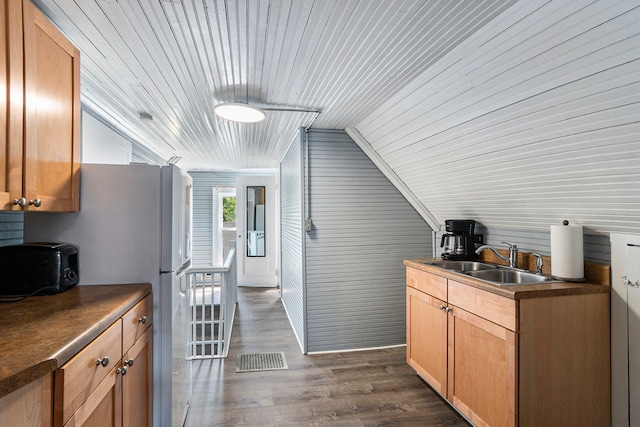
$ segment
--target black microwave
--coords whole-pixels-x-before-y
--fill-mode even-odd
[[[78,267],[78,250],[74,245],[60,243],[37,242],[17,245],[13,245],[0,247],[0,296],[26,296],[42,294],[52,294],[61,292],[77,284],[79,280]]]

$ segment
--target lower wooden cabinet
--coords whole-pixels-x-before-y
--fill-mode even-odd
[[[590,426],[597,427],[610,425],[609,294],[601,293],[529,298],[517,300],[501,296],[429,273],[407,267],[406,295],[407,335],[407,362],[436,391],[476,426]]]
[[[123,426],[128,427],[139,426],[143,427],[152,425],[152,358],[152,329],[148,328],[123,357],[123,369],[127,367],[126,374],[121,375],[122,389],[122,413]]]
[[[113,367],[109,372],[105,378],[71,416],[64,425],[68,427],[82,426],[87,427],[118,427],[122,426],[121,382],[118,380],[116,372],[118,368]]]
[[[55,372],[54,403],[54,426],[77,427],[150,427],[152,423],[152,355],[151,296],[147,296],[73,358]]]
[[[416,371],[425,380],[441,395],[446,396],[447,368],[447,317],[442,308],[447,303],[411,287],[407,287],[407,299],[406,303],[407,311],[407,361]]]
[[[448,364],[447,399],[475,424],[494,426],[511,426],[516,424],[515,413],[515,387],[517,371],[516,362],[516,333],[459,308],[452,306],[448,316]]]
[[[50,427],[52,424],[52,384],[53,374],[48,374],[14,391],[7,395],[0,398],[0,426],[21,426]]]

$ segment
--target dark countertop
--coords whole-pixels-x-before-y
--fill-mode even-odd
[[[439,260],[428,258],[430,259],[408,260],[403,261],[405,266],[410,267],[450,279],[463,284],[480,289],[505,297],[512,299],[539,298],[557,296],[602,293],[610,293],[610,286],[600,284],[583,282],[570,282],[560,281],[527,285],[511,285],[505,286],[497,285],[460,273],[425,264],[425,262]]]
[[[151,292],[151,284],[132,284],[130,285],[100,285],[76,286],[62,293],[51,295],[30,297],[18,302],[0,304],[0,398],[53,371],[63,365],[138,302]]]

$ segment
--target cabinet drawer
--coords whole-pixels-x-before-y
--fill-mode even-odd
[[[516,314],[516,301],[511,299],[496,295],[488,292],[450,280],[448,282],[448,300],[449,304],[459,307],[506,328],[517,333]]]
[[[64,424],[86,400],[96,388],[119,362],[122,352],[121,344],[122,340],[122,323],[118,320],[90,344],[55,372],[54,411],[54,425],[58,426]]]
[[[408,286],[429,294],[444,301],[447,301],[447,279],[443,277],[412,268],[406,268],[406,282]]]
[[[132,308],[122,317],[123,321],[123,352],[128,351],[135,342],[145,331],[152,324],[152,298],[150,294]]]

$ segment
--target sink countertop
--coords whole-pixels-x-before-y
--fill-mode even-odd
[[[426,259],[408,260],[404,260],[404,265],[410,267],[450,279],[460,283],[490,292],[511,299],[516,299],[536,298],[557,296],[602,293],[610,293],[610,286],[595,283],[583,282],[573,282],[561,281],[547,282],[523,285],[524,284],[510,285],[497,285],[457,272],[426,264],[424,262],[440,261],[440,258],[424,258]]]
[[[17,302],[0,304],[0,398],[39,378],[52,372],[63,365],[123,315],[129,309],[151,292],[151,284],[133,284],[129,285],[98,285],[76,286],[58,294],[29,297]]]

